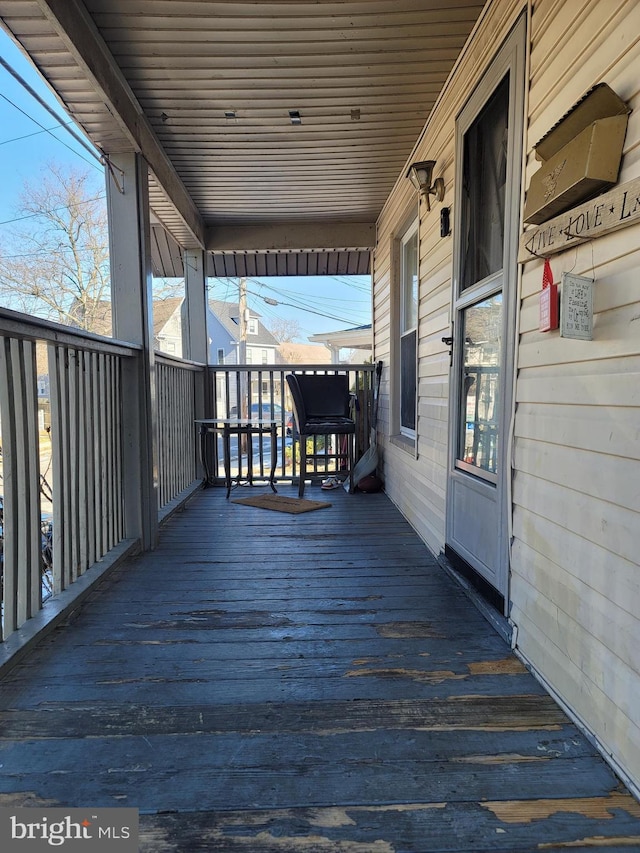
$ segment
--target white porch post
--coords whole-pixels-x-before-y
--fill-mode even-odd
[[[183,353],[185,358],[208,365],[209,361],[209,335],[206,278],[206,255],[201,249],[185,249],[183,257],[185,280],[185,298],[183,320]],[[202,373],[195,374],[195,414],[197,419],[206,417],[212,413],[211,396],[214,392],[209,384],[208,373],[205,369]],[[200,477],[205,472],[200,469]],[[208,461],[213,465],[213,460]]]
[[[155,373],[153,345],[152,282],[148,196],[148,173],[146,161],[134,152],[110,156],[113,172],[106,170],[110,244],[111,280],[114,338],[142,346],[139,359],[125,362],[123,380],[123,446],[125,536],[140,539],[145,550],[155,547],[158,534],[157,475],[157,427]]]
[[[186,359],[207,364],[209,346],[207,320],[207,300],[205,266],[205,253],[199,249],[186,249],[184,253],[185,288],[185,321],[183,329],[183,354]]]

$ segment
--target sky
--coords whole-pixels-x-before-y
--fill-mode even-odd
[[[87,171],[94,176],[97,193],[104,192],[104,169],[84,146],[63,128],[0,63],[0,247],[10,238],[12,222],[18,216],[20,195],[25,181],[34,179],[51,161]],[[311,335],[363,325],[371,322],[370,276],[340,276],[336,277],[290,277],[251,279],[247,281],[248,305],[261,316],[266,326],[277,317],[297,323],[300,331],[299,340],[305,341]],[[62,124],[67,124],[84,139],[82,132],[75,127],[37,72],[9,37],[0,28],[0,58],[19,74],[58,115]],[[231,279],[209,281],[209,293],[212,298],[233,301],[238,299],[238,281]],[[274,305],[265,302],[265,297],[278,303]]]

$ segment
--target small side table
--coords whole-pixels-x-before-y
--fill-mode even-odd
[[[231,466],[231,435],[237,436],[239,451],[241,435],[247,436],[247,480],[251,485],[253,481],[253,451],[252,440],[254,436],[271,435],[271,468],[268,482],[273,492],[277,492],[274,482],[277,459],[277,433],[278,421],[274,419],[215,418],[211,419],[199,419],[194,422],[200,426],[200,447],[201,459],[206,475],[205,485],[211,484],[213,480],[212,473],[209,468],[205,446],[206,435],[211,433],[222,436],[226,491],[226,497],[229,497],[232,485]],[[240,482],[242,465],[239,452],[239,459],[238,482]]]

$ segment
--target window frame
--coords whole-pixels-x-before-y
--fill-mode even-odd
[[[397,327],[398,343],[398,388],[397,415],[400,435],[415,442],[417,431],[417,370],[419,290],[420,284],[419,274],[420,252],[419,225],[419,215],[415,215],[398,239],[398,255],[399,267],[398,272],[399,310]],[[403,422],[403,402],[406,367],[402,349],[403,341],[410,337],[414,335],[414,350],[408,356],[413,362],[408,372],[413,379],[412,388],[414,414],[413,419],[413,427]],[[408,247],[415,239],[415,263],[410,287],[408,287],[407,269]],[[412,307],[413,325],[407,326],[407,295],[410,289],[413,297],[415,285],[415,300]]]

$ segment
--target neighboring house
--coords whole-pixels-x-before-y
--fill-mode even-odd
[[[178,357],[182,357],[182,315],[183,297],[170,297],[154,300],[152,305],[153,319],[154,350]],[[112,337],[112,306],[110,301],[101,300],[97,305],[91,305],[91,312],[92,318],[90,331],[95,334]],[[78,303],[71,312],[72,316],[82,317],[82,307]],[[76,325],[70,321],[69,325]]]
[[[279,344],[277,359],[278,363],[289,364],[306,364],[311,365],[331,363],[331,352],[326,347],[313,344],[308,344],[293,342],[284,342]]]
[[[309,337],[310,341],[323,344],[330,350],[332,363],[336,364],[357,361],[361,363],[371,359],[373,343],[372,325],[368,324],[337,331],[316,334]]]
[[[183,316],[182,308],[184,297],[174,297],[153,301],[153,325],[155,350],[177,357],[183,357],[183,336],[182,332]]]
[[[240,313],[238,303],[215,300],[208,300],[211,313],[209,328],[209,364],[214,365],[235,365],[240,363],[241,356],[240,335]],[[219,411],[237,411],[238,394],[245,399],[250,398],[252,402],[257,402],[261,399],[271,399],[271,376],[252,375],[251,388],[243,388],[244,375],[231,371],[216,374],[216,404]],[[277,360],[278,342],[262,323],[258,314],[249,309],[246,330],[245,363],[259,368],[263,365],[274,365]],[[274,401],[281,403],[282,389],[278,381],[274,390]]]
[[[378,219],[374,260],[374,352],[384,363],[379,426],[385,490],[433,550],[467,577],[510,623],[513,647],[593,736],[622,773],[640,790],[640,448],[640,289],[640,87],[640,7],[637,3],[547,0],[526,6],[519,0],[496,0],[488,3],[416,143],[411,162],[437,161],[422,193],[401,173]],[[562,292],[564,329],[548,328],[552,298],[542,294],[545,255]]]
[[[238,364],[240,348],[240,315],[238,303],[213,300],[208,301],[215,321],[210,327],[210,364]],[[250,310],[247,322],[246,351],[246,364],[275,364],[278,342],[261,321],[259,314]]]

